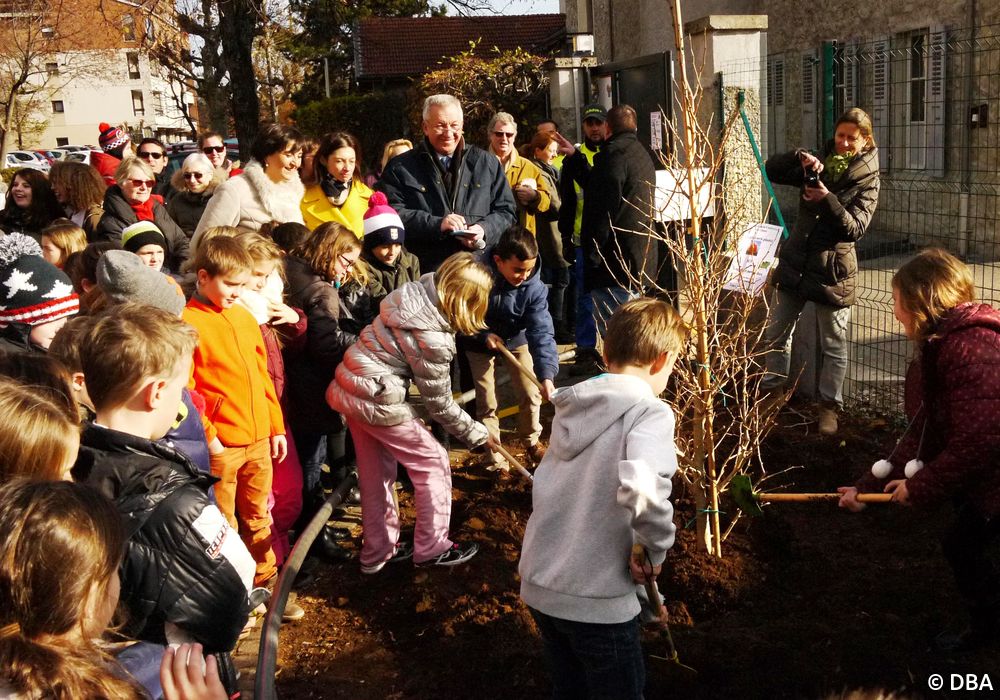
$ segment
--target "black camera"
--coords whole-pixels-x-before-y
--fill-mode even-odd
[[[819,173],[813,170],[809,170],[805,172],[804,179],[804,184],[806,187],[817,188],[819,187]]]

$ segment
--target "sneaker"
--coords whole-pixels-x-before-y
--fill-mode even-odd
[[[297,604],[297,593],[293,592],[290,592],[286,602],[282,617],[282,622],[290,622],[300,620],[305,617],[305,612],[303,608]]]
[[[479,549],[479,545],[475,542],[459,543],[455,542],[451,547],[435,557],[422,562],[415,562],[416,566],[421,567],[434,565],[443,566],[454,566],[462,563],[470,559],[475,556]]]
[[[387,560],[369,565],[361,564],[361,574],[371,575],[379,572],[384,568],[387,563],[394,563],[412,559],[413,553],[413,545],[407,542],[401,542],[397,544],[394,554]]]
[[[818,429],[820,434],[829,436],[834,435],[838,432],[838,421],[836,408],[830,405],[824,403],[819,405],[817,414],[818,422]]]

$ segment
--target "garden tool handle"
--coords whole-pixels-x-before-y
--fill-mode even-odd
[[[655,579],[644,581],[644,586],[650,603],[656,616],[660,617],[662,609],[662,600]],[[645,556],[645,550],[641,544],[637,543],[633,545],[632,551],[633,555],[638,555]]]
[[[761,502],[804,502],[815,501],[838,500],[842,494],[838,493],[760,493],[753,495]],[[857,495],[856,500],[860,502],[890,502],[892,499],[892,494],[882,493],[863,493]]]
[[[524,467],[520,464],[518,460],[501,445],[497,445],[497,451],[510,462],[513,467],[523,475],[530,480],[534,480],[532,474]]]
[[[543,386],[532,371],[528,370],[508,348],[501,342],[497,347],[506,358],[517,367],[519,371],[537,387],[540,391],[544,391]]]

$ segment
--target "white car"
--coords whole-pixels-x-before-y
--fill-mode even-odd
[[[62,159],[63,161],[80,162],[89,165],[91,164],[90,160],[91,152],[90,150],[85,150],[83,151],[74,151],[66,153]]]
[[[11,151],[7,153],[5,164],[5,168],[30,168],[47,172],[52,168],[43,155],[28,151]]]

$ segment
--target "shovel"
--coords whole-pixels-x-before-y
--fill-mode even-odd
[[[752,516],[760,516],[763,512],[760,507],[761,502],[807,502],[840,500],[841,493],[763,493],[754,491],[749,477],[743,474],[732,477],[730,484],[730,492],[738,507],[744,512]],[[864,503],[886,503],[892,501],[892,494],[880,493],[864,493],[857,495],[857,501]]]
[[[661,597],[655,579],[647,580],[644,584],[647,597],[657,620],[654,624],[660,629],[667,648],[667,656],[659,656],[650,653],[651,658],[672,663],[693,673],[698,673],[695,669],[680,662],[678,653],[672,637],[669,625],[664,616],[664,610]],[[645,556],[645,551],[641,544],[635,543],[632,550],[633,554]]]
[[[511,465],[519,472],[529,480],[533,481],[533,476],[524,466],[519,463],[517,459],[502,446],[498,446],[497,450],[499,451],[502,456],[506,458]]]
[[[498,343],[497,348],[519,371],[523,375],[537,387],[539,391],[543,391],[543,386],[531,370],[524,366],[510,350],[502,343]]]

